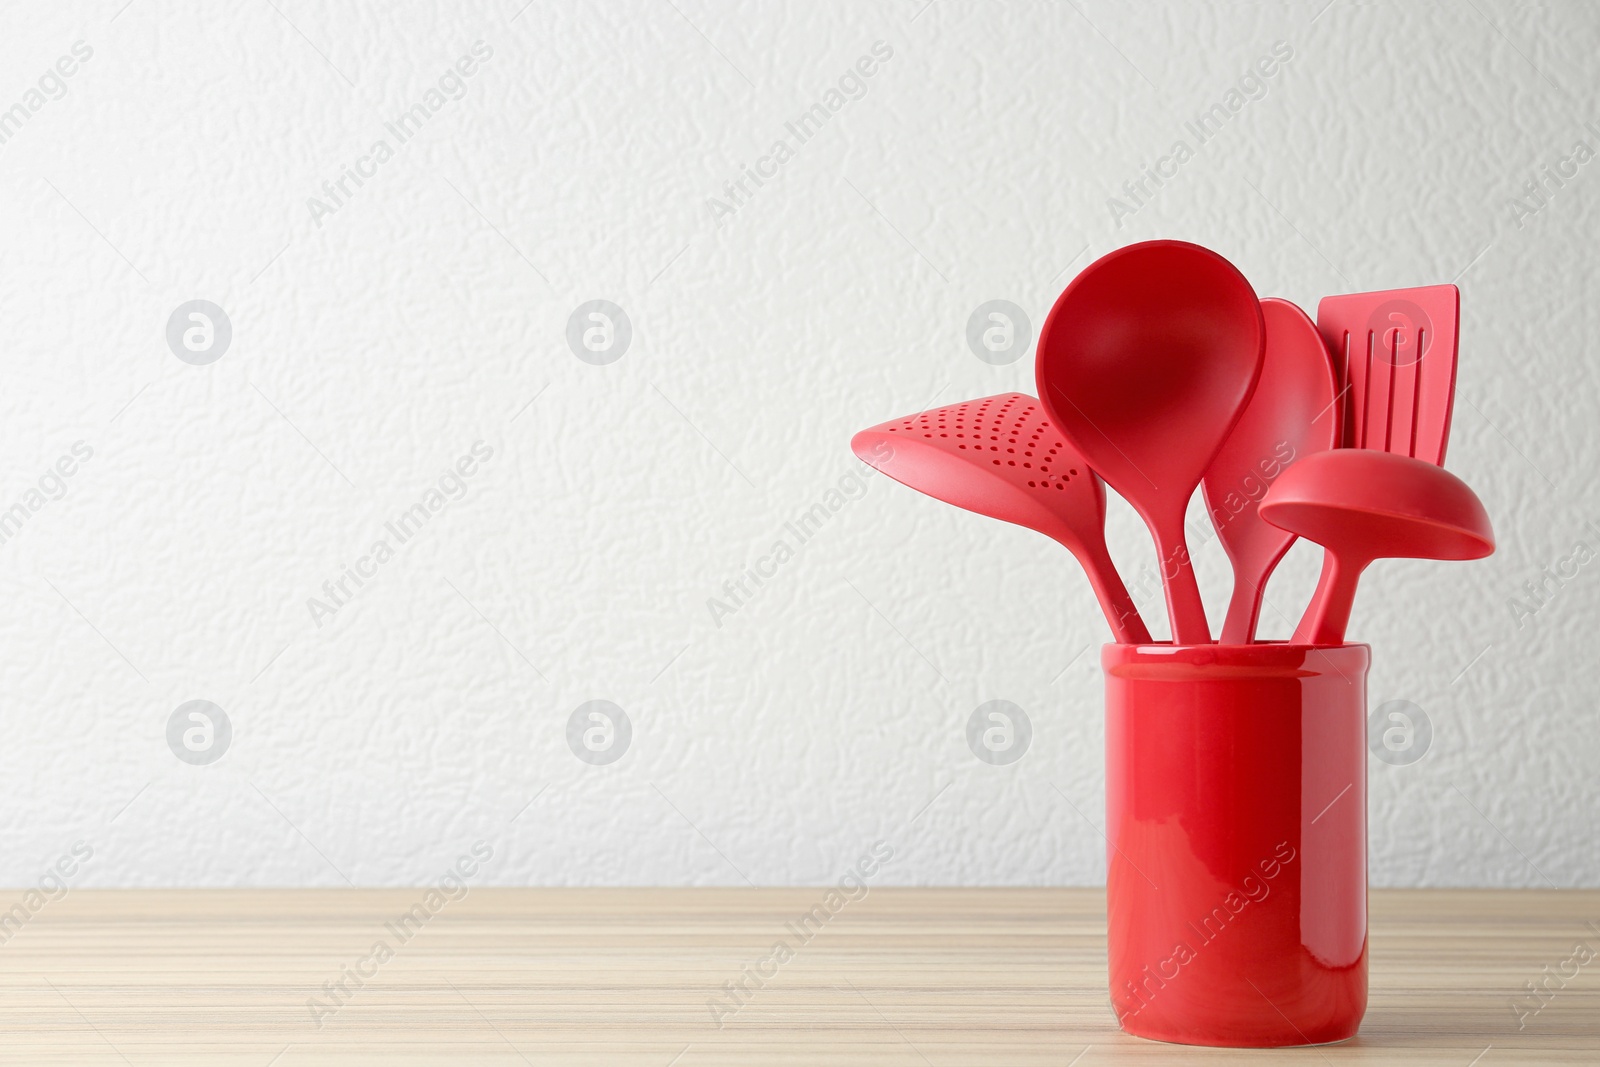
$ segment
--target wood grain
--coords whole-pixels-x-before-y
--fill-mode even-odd
[[[0,946],[0,1063],[178,1065],[452,1064],[705,1065],[1076,1065],[1175,1063],[1499,1065],[1600,1063],[1600,958],[1581,966],[1520,1025],[1515,1006],[1536,1007],[1524,985],[1567,970],[1576,944],[1599,945],[1600,891],[1373,891],[1371,903],[1372,1002],[1358,1039],[1324,1048],[1244,1053],[1166,1045],[1125,1037],[1115,1027],[1105,990],[1102,892],[1094,889],[879,889],[843,907],[803,941],[788,926],[821,902],[824,890],[477,890],[443,905],[402,938],[389,924],[424,899],[418,891],[77,891],[45,906]],[[796,949],[730,1013],[713,1011],[723,986],[766,957],[780,938]],[[338,999],[323,990],[383,941],[394,953]]]

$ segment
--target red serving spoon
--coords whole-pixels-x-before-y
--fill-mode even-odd
[[[854,453],[865,462],[910,487],[956,506],[1044,533],[1069,549],[1082,563],[1117,643],[1150,644],[1151,638],[1108,554],[1104,534],[1105,496],[1103,486],[1083,458],[1062,439],[1034,397],[1008,392],[889,421],[856,434],[851,443]]]
[[[1360,573],[1376,558],[1476,559],[1490,555],[1495,547],[1491,523],[1480,500],[1468,486],[1450,472],[1423,460],[1375,450],[1337,449],[1306,456],[1284,471],[1269,489],[1258,511],[1268,522],[1325,546],[1324,569],[1311,602],[1292,639],[1293,644],[1337,645],[1343,642]]]
[[[1333,354],[1344,403],[1343,447],[1389,451],[1442,465],[1450,429],[1457,361],[1459,326],[1459,289],[1451,284],[1325,297],[1318,306],[1317,323]]]
[[[1098,259],[1075,278],[1057,300],[1040,332],[1036,368],[1041,401],[1053,422],[1096,471],[1141,514],[1157,545],[1175,644],[1210,643],[1211,637],[1184,536],[1185,513],[1192,494],[1251,396],[1262,362],[1264,324],[1257,296],[1241,273],[1224,258],[1200,246],[1180,241],[1153,241],[1127,246]]]
[[[1234,587],[1221,635],[1222,644],[1241,645],[1253,641],[1266,582],[1296,537],[1262,519],[1257,508],[1269,484],[1296,458],[1338,446],[1341,426],[1333,367],[1321,334],[1305,312],[1288,300],[1269,298],[1260,301],[1265,325],[1265,354],[1259,379],[1247,407],[1203,477],[1203,491],[1215,527],[1234,569]]]

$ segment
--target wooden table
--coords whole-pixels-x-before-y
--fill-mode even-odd
[[[1360,1036],[1340,1046],[1249,1053],[1166,1045],[1126,1037],[1114,1025],[1105,990],[1102,893],[1098,890],[918,890],[875,888],[799,937],[788,925],[824,901],[822,890],[471,890],[462,900],[427,899],[418,891],[77,891],[41,907],[0,945],[0,1063],[180,1065],[442,1064],[745,1065],[953,1065],[1167,1063],[1507,1065],[1600,1063],[1600,960],[1569,964],[1579,941],[1599,950],[1600,891],[1374,891],[1371,901],[1372,1000]],[[1548,974],[1554,993],[1520,1023],[1516,1009],[1539,1006],[1524,987]],[[718,994],[752,968],[739,1004]],[[779,938],[797,947],[791,960],[770,958]]]

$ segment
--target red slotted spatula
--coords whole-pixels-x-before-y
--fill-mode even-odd
[[[1459,325],[1459,290],[1452,284],[1325,297],[1318,305],[1317,324],[1333,355],[1344,415],[1343,447],[1393,452],[1442,466],[1449,434],[1456,372]]]
[[[1041,532],[1067,547],[1081,562],[1118,643],[1149,644],[1151,637],[1110,558],[1104,537],[1105,491],[1098,477],[1053,427],[1036,398],[1009,392],[895,419],[855,434],[850,445],[860,459],[909,487],[959,507]]]

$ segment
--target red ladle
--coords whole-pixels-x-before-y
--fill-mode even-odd
[[[1300,307],[1284,299],[1268,298],[1260,301],[1265,325],[1265,354],[1259,379],[1247,407],[1203,477],[1203,492],[1216,530],[1234,569],[1234,586],[1220,638],[1224,645],[1243,645],[1253,641],[1266,582],[1296,537],[1263,520],[1257,509],[1267,487],[1287,465],[1302,456],[1338,446],[1341,423],[1332,359],[1317,327]]]
[[[1376,558],[1474,559],[1489,556],[1495,548],[1491,522],[1480,500],[1466,484],[1447,471],[1428,462],[1388,452],[1360,449],[1336,449],[1306,456],[1285,470],[1268,490],[1259,508],[1262,517],[1280,528],[1323,545],[1326,550],[1322,574],[1310,604],[1292,638],[1292,644],[1342,645],[1360,574]]]
[[[977,399],[886,422],[855,434],[850,445],[861,460],[909,487],[956,506],[1041,532],[1065,546],[1080,560],[1118,644],[1149,644],[1150,636],[1108,554],[1104,533],[1105,490],[1087,463],[1059,436],[1034,397],[1012,393]]]
[[[1175,644],[1210,643],[1211,637],[1184,536],[1185,513],[1193,493],[1249,399],[1261,369],[1264,327],[1258,297],[1240,272],[1222,256],[1194,244],[1165,240],[1139,243],[1114,251],[1085,268],[1059,297],[1040,331],[1036,369],[1041,401],[1055,425],[1097,473],[1135,508],[1151,531],[1157,547]]]

